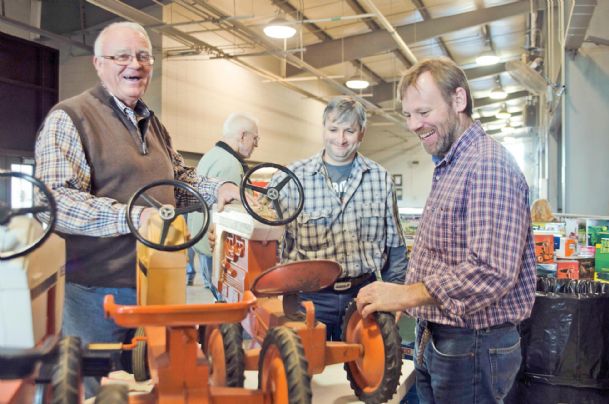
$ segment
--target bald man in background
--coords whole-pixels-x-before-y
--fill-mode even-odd
[[[244,113],[233,113],[226,118],[223,127],[223,134],[220,141],[202,157],[197,166],[197,174],[201,175],[210,176],[239,184],[244,174],[248,169],[245,159],[249,158],[258,145],[259,137],[258,122],[256,118]],[[199,261],[205,287],[209,288],[217,299],[221,298],[212,283],[212,255],[207,234],[194,246],[195,254]],[[188,224],[191,229],[200,229],[202,216],[196,212],[188,215]]]

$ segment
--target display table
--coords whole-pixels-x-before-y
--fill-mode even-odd
[[[321,403],[325,404],[336,403],[344,404],[349,403],[361,403],[354,394],[346,377],[346,373],[342,364],[336,364],[325,367],[323,373],[313,376],[311,383],[313,398],[313,403]],[[129,387],[131,395],[137,395],[138,392],[145,393],[150,392],[153,387],[151,381],[137,382],[133,379],[133,375],[122,371],[116,371],[111,373],[108,377],[103,378],[102,384],[111,383],[127,384]],[[409,390],[415,381],[414,365],[411,360],[403,360],[400,381],[397,392],[388,403],[399,403]],[[245,380],[244,387],[251,389],[257,389],[258,385],[258,371],[245,371]],[[93,404],[95,398],[91,398],[85,401],[85,404]]]
[[[354,394],[347,379],[343,364],[333,364],[335,365],[326,366],[323,372],[312,377],[311,385],[313,396],[313,403],[322,403],[326,404],[337,403],[361,403]],[[388,403],[398,403],[406,394],[415,381],[414,364],[412,360],[403,360],[400,381],[397,392]],[[258,371],[245,371],[245,388],[255,389],[258,385]]]

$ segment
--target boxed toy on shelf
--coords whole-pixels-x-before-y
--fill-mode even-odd
[[[538,264],[547,263],[552,263],[554,260],[554,236],[551,234],[540,234],[534,233],[535,252],[536,260]]]
[[[598,275],[599,280],[609,280],[609,238],[603,238],[597,241],[599,241],[596,246],[595,265],[595,271]]]
[[[595,246],[599,243],[602,238],[609,238],[609,220],[599,219],[586,219],[586,235],[587,241],[586,245],[591,246]]]

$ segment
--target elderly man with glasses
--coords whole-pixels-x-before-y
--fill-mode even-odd
[[[193,168],[185,166],[183,159],[172,147],[169,133],[142,99],[152,77],[154,59],[150,40],[144,28],[135,23],[122,22],[108,25],[95,41],[93,62],[101,83],[81,94],[61,102],[50,111],[39,134],[35,147],[36,174],[52,191],[58,206],[56,231],[66,240],[66,285],[62,334],[80,337],[83,345],[93,342],[123,342],[129,331],[116,326],[113,321],[104,318],[102,303],[104,295],[113,294],[118,304],[136,304],[135,280],[136,243],[128,228],[125,216],[126,202],[135,191],[154,180],[174,179],[186,182],[199,190],[209,205],[217,201],[221,210],[224,203],[239,197],[237,185],[220,180],[198,176]],[[182,204],[185,197],[164,186],[155,196],[161,203]],[[137,207],[132,210],[132,221],[139,227],[152,212],[152,208]],[[95,394],[98,380],[85,378],[85,393],[87,397]]]

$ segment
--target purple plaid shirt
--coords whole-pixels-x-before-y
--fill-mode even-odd
[[[535,295],[535,259],[528,198],[528,186],[516,163],[507,150],[485,134],[479,122],[475,122],[457,141],[434,170],[432,187],[417,232],[405,282],[409,284],[422,281],[439,306],[423,306],[407,310],[410,315],[433,322],[470,329],[480,329],[509,322],[518,323],[530,315]]]

